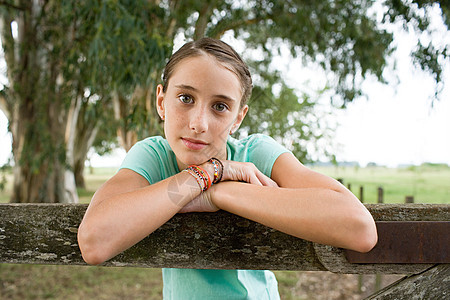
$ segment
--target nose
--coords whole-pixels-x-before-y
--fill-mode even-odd
[[[207,131],[208,127],[208,118],[207,114],[206,109],[199,106],[200,107],[193,108],[191,112],[189,125],[192,130],[196,133],[202,133]]]

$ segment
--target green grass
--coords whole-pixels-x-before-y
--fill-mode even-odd
[[[161,269],[76,266],[0,264],[0,299],[26,300],[30,299],[62,299],[66,300],[91,299],[162,299],[162,286],[163,288]],[[360,299],[374,292],[374,275],[365,275],[362,291],[358,290],[358,275],[346,274],[336,274],[325,272],[275,271],[281,298],[286,300],[295,299]],[[382,286],[385,286],[401,278],[401,275],[388,275],[383,278]]]
[[[450,204],[450,168],[445,166],[433,167],[422,166],[420,167],[398,168],[372,167],[364,168],[342,167],[313,167],[314,170],[320,172],[337,179],[341,178],[346,186],[351,185],[351,189],[354,194],[360,198],[360,186],[363,186],[363,201],[366,203],[377,203],[378,195],[378,187],[382,187],[384,192],[384,203],[405,203],[405,196],[413,196],[416,203],[425,203]]]
[[[162,286],[161,269],[127,268],[101,267],[73,266],[28,265],[0,264],[0,276],[1,280],[0,289],[0,299],[103,299],[162,299]]]
[[[415,203],[431,203],[450,204],[450,167],[440,166],[436,167],[428,166],[422,166],[420,167],[398,168],[372,167],[363,168],[345,167],[312,167],[312,169],[337,179],[341,178],[346,186],[351,185],[351,190],[356,196],[360,197],[360,186],[364,186],[363,199],[365,203],[376,203],[378,195],[378,187],[382,187],[384,191],[384,199],[385,203],[404,203],[406,196],[414,196]],[[86,189],[78,189],[79,198],[81,203],[88,203],[96,190],[118,170],[114,168],[95,168],[92,172],[86,171]],[[12,184],[12,176],[9,172],[7,175],[7,181],[5,190],[0,192],[0,203],[7,203],[11,194]]]

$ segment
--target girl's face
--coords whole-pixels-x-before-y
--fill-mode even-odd
[[[164,94],[162,85],[157,86],[157,107],[159,115],[165,120],[164,129],[166,138],[175,154],[180,170],[191,164],[200,164],[212,157],[226,160],[226,146],[227,136],[238,128],[248,109],[247,105],[240,109],[240,101],[242,97],[241,85],[237,76],[213,57],[206,54],[199,56],[187,58],[179,62],[169,80],[166,92]]]

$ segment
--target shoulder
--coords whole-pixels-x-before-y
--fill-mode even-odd
[[[230,136],[227,142],[229,146],[239,149],[253,147],[255,146],[267,144],[272,145],[279,145],[273,138],[267,135],[261,134],[253,134],[241,139],[236,139]]]
[[[151,148],[157,150],[165,150],[170,149],[170,147],[167,141],[167,140],[160,136],[151,136],[153,137],[149,137],[137,142],[132,148]]]
[[[127,157],[135,157],[142,158],[142,155],[147,156],[161,156],[165,157],[169,155],[172,151],[167,140],[160,136],[152,136],[154,137],[149,137],[137,142],[127,153]]]
[[[282,154],[290,151],[276,141],[272,137],[262,134],[253,134],[245,138],[238,140],[230,137],[227,144],[228,145],[229,155],[228,159],[235,161],[248,162],[252,162],[263,173],[270,177],[273,165],[276,159]]]
[[[130,169],[145,177],[150,183],[154,183],[163,179],[169,176],[176,171],[173,165],[174,155],[166,139],[160,136],[155,136],[147,138],[136,143],[128,152],[121,166],[121,169],[125,168]]]

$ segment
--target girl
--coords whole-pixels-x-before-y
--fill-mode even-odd
[[[268,136],[252,135],[242,140],[236,140],[229,136],[238,129],[248,110],[246,103],[251,94],[252,82],[248,68],[235,51],[224,42],[208,38],[203,38],[186,44],[171,57],[164,71],[162,85],[158,85],[156,101],[158,113],[164,122],[165,137],[151,137],[137,143],[128,153],[119,171],[95,193],[78,230],[78,241],[84,260],[89,264],[99,264],[111,258],[140,241],[178,213],[199,212],[214,212],[222,209],[303,239],[364,252],[369,251],[377,242],[376,224],[370,214],[354,195],[336,181],[306,168],[291,153]],[[251,270],[219,270],[163,269],[164,299],[279,299],[276,279],[271,271]]]

